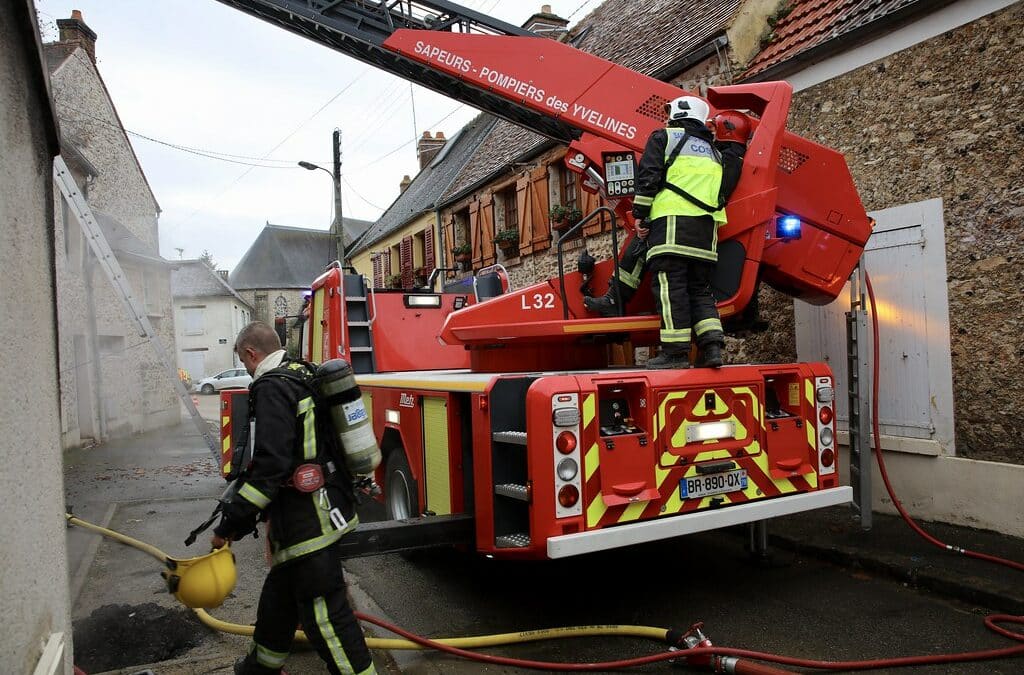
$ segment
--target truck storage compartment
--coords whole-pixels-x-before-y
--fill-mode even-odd
[[[597,395],[599,431],[598,446],[602,497],[606,507],[652,500],[659,498],[654,468],[656,464],[653,444],[648,433],[650,425],[650,411],[646,406],[648,386],[646,381],[620,382],[599,385]]]
[[[765,444],[770,460],[769,470],[772,478],[777,479],[813,473],[816,460],[814,421],[807,418],[806,384],[804,378],[795,372],[771,374],[765,376]],[[812,407],[810,415],[814,415]]]

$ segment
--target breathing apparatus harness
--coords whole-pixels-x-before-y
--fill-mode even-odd
[[[672,150],[665,162],[664,177],[660,188],[670,190],[710,214],[719,210],[726,204],[724,200],[719,199],[717,206],[708,204],[682,188],[669,182],[667,178],[669,169],[678,157],[687,141],[691,136],[690,131],[683,126],[684,133],[682,139]],[[721,166],[723,162],[721,154],[712,141],[710,145],[714,158]]]
[[[281,378],[295,383],[313,399],[316,424],[317,456],[312,462],[304,462],[296,466],[284,486],[305,493],[315,492],[329,484],[342,490],[353,503],[361,503],[363,494],[376,494],[377,487],[371,476],[362,477],[357,481],[346,466],[345,451],[330,414],[330,407],[337,403],[332,396],[326,396],[317,385],[322,368],[302,359],[289,358],[284,364],[267,372],[252,383],[248,400],[248,423],[234,448],[229,473],[224,477],[230,483],[220,497],[209,518],[189,533],[184,542],[188,547],[221,516],[224,507],[240,489],[251,467],[253,448],[251,433],[255,412],[255,392],[258,385],[268,378]],[[248,531],[236,533],[236,540],[251,534],[258,539],[257,523],[266,518],[261,514]],[[299,363],[308,375],[303,376],[286,364]]]

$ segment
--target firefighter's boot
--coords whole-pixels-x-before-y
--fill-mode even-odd
[[[646,368],[651,370],[670,369],[686,369],[690,367],[688,356],[689,349],[689,345],[663,345],[659,354],[647,361]]]
[[[721,368],[723,364],[722,345],[717,342],[713,342],[704,346],[698,359],[695,365],[697,367]]]
[[[236,660],[233,669],[234,675],[286,675],[282,668],[271,668],[258,663],[254,652],[250,652],[249,654]]]
[[[613,278],[609,283],[608,291],[602,296],[595,297],[587,296],[584,297],[584,305],[588,311],[596,313],[604,317],[615,317],[620,315],[617,309],[615,294],[615,282]],[[619,282],[619,295],[623,308],[627,305],[635,290]]]

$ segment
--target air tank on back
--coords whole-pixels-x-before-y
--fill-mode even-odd
[[[351,367],[344,359],[330,359],[317,368],[315,382],[322,399],[328,406],[333,424],[343,450],[346,466],[353,476],[370,474],[381,462],[381,452],[374,436],[372,427]]]

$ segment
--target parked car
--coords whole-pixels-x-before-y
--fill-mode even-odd
[[[194,390],[204,394],[212,394],[223,389],[240,388],[247,388],[251,384],[252,378],[244,368],[231,368],[223,371],[215,375],[201,379],[194,387]]]

